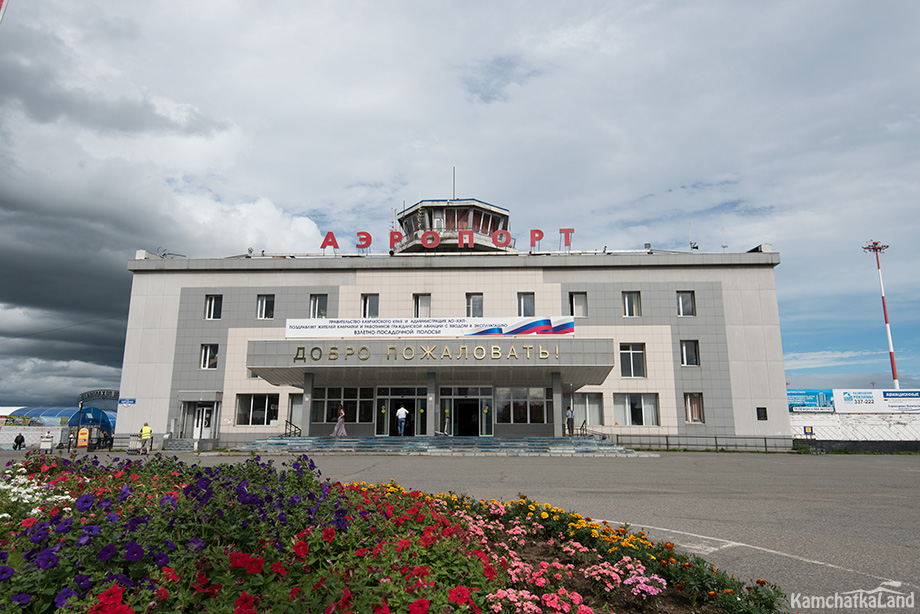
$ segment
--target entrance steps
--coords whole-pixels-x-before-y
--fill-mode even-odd
[[[275,436],[238,446],[235,450],[259,452],[266,454],[303,453],[310,455],[339,455],[343,454],[366,455],[420,455],[443,456],[591,456],[612,457],[647,456],[603,440],[587,437],[559,437],[506,438],[486,437],[379,437],[369,438],[347,437],[291,437]]]

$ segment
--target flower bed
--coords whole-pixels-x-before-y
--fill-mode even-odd
[[[313,461],[303,456],[277,468],[256,458],[240,463],[201,468],[159,455],[146,461],[116,460],[109,466],[92,457],[66,458],[30,453],[21,463],[10,465],[0,480],[0,520],[6,529],[0,540],[0,610],[50,612],[60,609],[93,614],[192,611],[234,614],[315,612],[320,613],[533,612],[686,611],[773,612],[779,607],[782,593],[762,580],[744,585],[697,558],[676,553],[670,543],[654,544],[624,527],[614,528],[524,497],[508,502],[482,502],[452,494],[431,495],[402,489],[398,484],[341,484],[323,480]]]

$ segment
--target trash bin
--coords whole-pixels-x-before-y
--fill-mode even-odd
[[[139,454],[141,447],[141,440],[139,434],[133,434],[129,436],[129,443],[127,451],[128,454]]]
[[[40,450],[45,451],[49,451],[53,449],[53,435],[42,435],[40,438]]]

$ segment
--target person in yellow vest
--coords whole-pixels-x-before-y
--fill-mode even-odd
[[[152,446],[152,430],[149,426],[147,422],[145,422],[144,425],[140,431],[141,443],[141,453],[146,455]]]

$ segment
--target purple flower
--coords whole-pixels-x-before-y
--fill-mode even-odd
[[[60,560],[52,548],[44,550],[38,554],[34,562],[36,566],[44,570],[50,570],[57,566]]]
[[[138,561],[144,556],[144,552],[143,548],[133,541],[132,541],[127,544],[125,558],[128,561]]]
[[[55,603],[58,608],[63,608],[66,604],[70,597],[77,596],[77,593],[71,589],[65,587],[55,598]]]
[[[84,534],[76,540],[76,547],[82,547],[90,543],[92,540],[90,536],[86,534]]]
[[[119,492],[118,497],[118,502],[123,502],[132,494],[132,490],[126,483]]]
[[[80,512],[84,512],[89,511],[92,507],[94,502],[94,498],[92,494],[87,494],[80,497],[76,500],[75,505],[76,509]]]
[[[9,554],[10,553],[3,551],[5,552],[0,552],[0,562],[4,562],[4,563],[8,560]]]
[[[93,525],[89,524],[84,526],[83,527],[83,531],[85,535],[97,535],[102,531],[98,525]]]
[[[197,550],[203,548],[206,544],[199,538],[192,538],[186,542],[186,545],[189,550]]]
[[[117,547],[113,544],[108,544],[101,549],[97,555],[97,559],[101,562],[105,562],[114,555],[117,551]]]
[[[101,499],[97,504],[97,508],[101,510],[103,510],[107,509],[113,505],[113,502],[109,499],[105,498],[107,499]]]
[[[102,586],[106,586],[110,585],[113,581],[124,587],[131,587],[135,585],[135,583],[122,573],[115,573],[117,574],[112,574],[105,578],[102,582]]]
[[[27,593],[18,593],[10,597],[12,601],[19,604],[24,605],[28,604],[31,599],[31,595]]]
[[[175,545],[172,541],[168,539],[163,539],[163,544],[171,551],[177,550]]]
[[[57,525],[54,530],[56,534],[65,534],[70,532],[72,523],[73,522],[72,518],[66,518]]]
[[[89,577],[81,573],[74,576],[74,581],[78,588],[82,590],[86,590],[92,587],[92,583]]]
[[[0,566],[0,582],[8,579],[15,573],[15,569],[11,567],[7,566]]]
[[[163,567],[168,565],[170,560],[168,556],[162,552],[158,552],[153,555],[153,560],[155,564],[159,567]]]
[[[33,534],[30,538],[30,542],[34,544],[40,544],[48,538],[48,533],[44,531],[40,531]]]

